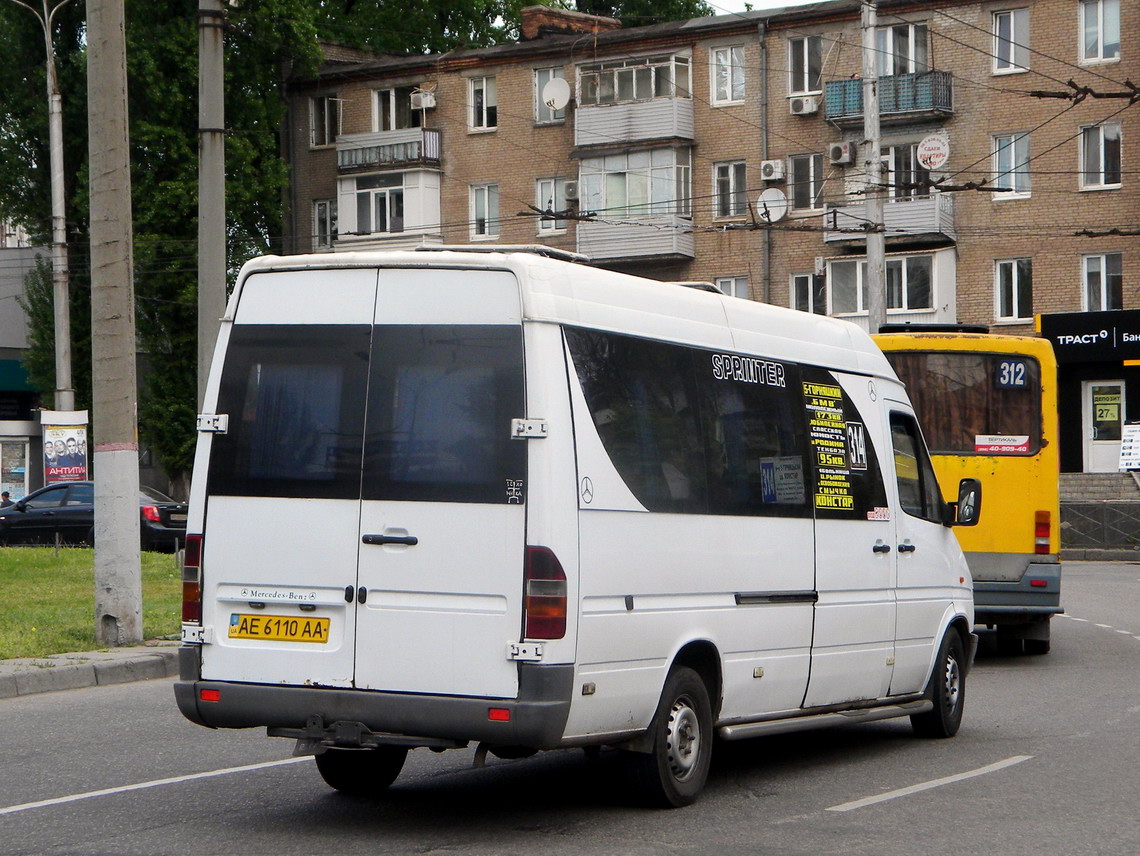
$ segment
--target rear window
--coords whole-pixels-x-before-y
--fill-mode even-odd
[[[1040,450],[1042,417],[1040,367],[1037,360],[1026,355],[967,352],[886,351],[886,356],[905,385],[931,452],[949,454],[1035,454]]]

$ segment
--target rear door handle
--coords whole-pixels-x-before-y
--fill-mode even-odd
[[[878,553],[889,553],[891,549],[890,545],[882,544],[877,544],[872,547],[873,552]]]
[[[361,537],[364,544],[374,545],[397,544],[412,546],[418,544],[418,539],[416,536],[406,535],[399,536],[395,535],[373,534],[366,534]]]
[[[912,544],[900,544],[897,548],[899,553],[908,553],[916,551],[916,545]]]

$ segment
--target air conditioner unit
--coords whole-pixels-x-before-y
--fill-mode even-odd
[[[413,91],[410,97],[411,109],[416,110],[432,109],[436,107],[436,101],[434,92],[428,91]]]
[[[564,197],[567,202],[579,200],[579,184],[577,180],[568,180],[564,182]]]
[[[855,162],[857,147],[855,143],[848,141],[831,144],[828,150],[828,158],[831,165],[849,165]]]
[[[776,181],[784,179],[785,171],[785,165],[783,160],[765,160],[761,162],[761,174],[764,181]]]
[[[813,96],[799,96],[789,100],[789,107],[791,115],[803,116],[817,113],[819,106],[819,101],[817,97]]]

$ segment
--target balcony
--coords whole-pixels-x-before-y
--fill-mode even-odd
[[[953,114],[952,75],[940,70],[917,73],[879,77],[878,86],[881,125],[896,125],[942,118]],[[825,82],[825,117],[843,127],[861,126],[863,121],[863,82],[860,78]]]
[[[934,193],[927,197],[888,200],[884,206],[884,221],[887,243],[932,243],[956,239],[953,196],[945,193]],[[849,242],[859,244],[865,243],[866,207],[865,202],[841,206],[827,206],[824,215],[824,240],[828,243]]]
[[[694,137],[694,121],[693,100],[689,98],[658,98],[649,100],[625,102],[603,105],[578,107],[574,115],[574,146],[585,146],[621,145],[635,142],[678,138],[692,141]]]
[[[340,136],[336,144],[339,174],[344,174],[386,167],[439,166],[441,154],[441,136],[439,130],[417,128]]]
[[[596,261],[612,261],[632,259],[678,260],[695,258],[695,247],[691,220],[673,215],[636,217],[636,221],[615,223],[584,221],[577,224],[577,251]]]

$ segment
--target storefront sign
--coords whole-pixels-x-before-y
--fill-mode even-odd
[[[1050,314],[1041,316],[1041,331],[1043,336],[1051,340],[1059,363],[1118,361],[1129,359],[1140,359],[1140,310],[1118,310],[1120,311]]]

